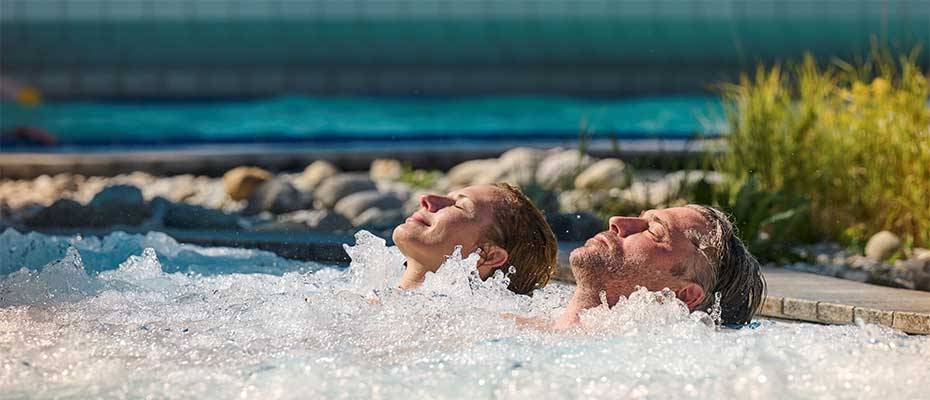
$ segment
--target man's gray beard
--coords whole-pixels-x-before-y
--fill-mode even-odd
[[[601,253],[587,249],[588,251],[572,254],[569,261],[573,271],[578,271],[584,273],[605,273],[610,275],[614,278],[618,278],[625,274],[632,273],[637,270],[639,266],[645,263],[645,259],[641,256],[640,257],[623,255],[620,259],[615,259],[607,258]]]
[[[602,280],[606,275],[616,273],[612,271],[619,268],[610,264],[603,254],[591,249],[584,249],[585,251],[574,253],[570,256],[570,264],[577,281],[589,279]]]

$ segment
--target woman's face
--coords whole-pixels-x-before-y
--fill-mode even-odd
[[[428,194],[420,197],[420,208],[393,231],[393,239],[400,250],[409,258],[413,258],[425,265],[439,267],[447,256],[451,254],[456,245],[461,245],[463,256],[475,251],[480,244],[482,233],[493,224],[493,208],[501,205],[506,193],[501,189],[491,185],[477,185],[467,187],[451,192],[446,195]]]

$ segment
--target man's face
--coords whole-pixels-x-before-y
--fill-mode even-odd
[[[482,231],[493,224],[493,209],[500,205],[506,194],[502,189],[489,185],[478,185],[467,187],[451,192],[446,195],[428,194],[420,197],[420,208],[393,231],[393,239],[401,251],[408,257],[412,257],[427,265],[439,266],[444,260],[445,256],[450,255],[456,245],[463,245],[463,255],[467,255],[479,248]]]
[[[612,217],[609,221],[609,230],[598,234],[587,241],[584,246],[573,251],[570,256],[570,264],[580,285],[583,281],[594,282],[606,292],[609,306],[615,304],[620,296],[628,296],[636,286],[643,286],[652,291],[657,291],[667,287],[674,290],[685,284],[695,265],[703,265],[704,259],[690,237],[707,235],[710,229],[707,222],[698,211],[685,207],[658,210],[648,210],[639,217]]]

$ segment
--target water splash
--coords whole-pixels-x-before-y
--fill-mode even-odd
[[[582,312],[580,328],[567,332],[550,332],[518,327],[512,319],[500,318],[506,312],[552,320],[568,302],[572,287],[553,283],[529,297],[509,294],[504,272],[482,282],[473,270],[478,256],[456,253],[415,292],[395,289],[403,261],[397,250],[362,232],[356,245],[347,248],[354,261],[348,269],[303,265],[262,252],[181,245],[159,236],[119,235],[98,240],[7,233],[0,235],[0,242],[15,247],[16,265],[0,275],[0,398],[136,398],[152,395],[175,398],[358,398],[362,397],[499,398],[735,397],[772,398],[919,398],[925,394],[921,382],[930,382],[930,340],[873,325],[829,326],[761,321],[753,328],[716,330],[715,313],[690,313],[671,291],[653,292],[639,289],[612,308],[600,307]],[[183,253],[198,255],[199,269],[185,267]],[[257,273],[251,263],[269,267],[270,273]],[[59,258],[35,265],[52,254]]]

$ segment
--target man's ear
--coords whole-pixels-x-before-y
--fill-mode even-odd
[[[691,282],[680,288],[675,291],[676,297],[687,305],[689,310],[693,310],[697,307],[704,301],[705,293],[702,287],[695,283]]]
[[[498,268],[504,265],[508,259],[508,254],[506,250],[496,245],[490,245],[482,247],[480,254],[480,258],[477,266],[481,279],[486,279]]]

